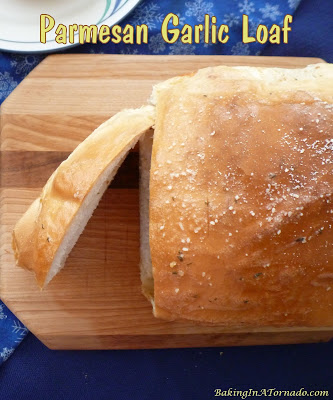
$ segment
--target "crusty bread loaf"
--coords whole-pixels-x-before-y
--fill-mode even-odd
[[[76,148],[72,154],[60,165],[47,182],[40,196],[30,207],[16,225],[13,234],[13,247],[18,265],[34,272],[39,286],[43,287],[55,276],[64,265],[66,259],[92,214],[104,192],[113,178],[128,152],[137,142],[142,134],[153,126],[154,119],[154,109],[151,105],[139,109],[122,111],[104,123]]]
[[[149,236],[152,265],[144,265],[143,282],[144,292],[154,302],[154,316],[169,319],[185,319],[237,328],[246,327],[333,327],[333,242],[332,238],[333,208],[332,198],[333,184],[332,166],[333,162],[333,65],[319,64],[302,69],[285,69],[238,67],[219,67],[203,69],[193,75],[172,79],[156,86],[152,98],[156,108],[156,122],[151,163],[149,221]]]

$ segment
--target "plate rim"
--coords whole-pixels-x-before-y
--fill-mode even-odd
[[[80,43],[68,43],[64,45],[59,45],[53,40],[44,44],[37,42],[27,42],[7,41],[0,39],[0,51],[10,52],[17,53],[41,53],[60,52],[69,48],[70,47],[75,47],[81,45]],[[122,21],[142,0],[129,0],[119,8],[106,19],[97,25],[98,29],[102,25],[112,26]]]

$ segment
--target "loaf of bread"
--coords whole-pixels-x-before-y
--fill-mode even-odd
[[[103,125],[84,141],[50,178],[42,193],[14,228],[13,245],[18,265],[34,271],[40,286],[45,285],[60,270],[102,195],[128,151],[140,139],[141,274],[143,293],[151,301],[155,317],[171,320],[190,320],[206,324],[216,324],[231,328],[301,328],[333,326],[333,244],[332,235],[333,213],[333,65],[318,64],[302,69],[291,69],[240,67],[217,67],[200,70],[192,75],[174,78],[155,86],[150,106],[122,112]]]
[[[58,168],[52,175],[46,184],[40,196],[33,203],[16,225],[14,229],[12,242],[17,264],[22,267],[34,272],[39,286],[43,287],[55,276],[64,265],[66,259],[75,244],[104,193],[130,149],[134,147],[141,135],[152,127],[154,120],[154,107],[146,106],[140,109],[122,111],[101,125],[77,147],[74,151]]]
[[[145,159],[149,158],[149,141],[143,148],[141,206],[144,220],[149,221],[149,240],[146,223],[142,224],[142,268],[143,291],[153,304],[155,316],[171,320],[182,319],[223,325],[231,328],[252,327],[333,327],[333,242],[332,238],[333,210],[333,114],[333,65],[319,64],[302,69],[253,68],[247,67],[219,67],[203,69],[191,76],[175,78],[157,85],[154,89],[152,101],[156,108],[156,120],[150,167]],[[147,212],[147,170],[150,170],[149,218]]]

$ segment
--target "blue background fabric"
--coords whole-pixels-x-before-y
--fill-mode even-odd
[[[0,301],[0,361],[1,363],[7,360],[14,350],[21,342],[24,338],[28,332],[27,328],[13,315],[3,302]]]
[[[32,398],[69,399],[207,399],[213,397],[213,389],[234,387],[238,389],[261,388],[296,389],[300,388],[330,390],[333,400],[333,343],[323,344],[214,349],[194,349],[164,350],[69,352],[48,350],[30,333],[14,354],[14,350],[29,332],[0,300],[0,366],[0,399],[28,399]],[[121,24],[149,24],[149,43],[143,46],[118,44],[96,45],[88,44],[70,49],[65,52],[84,53],[141,54],[225,54],[248,55],[297,56],[319,57],[333,63],[333,0],[249,0],[208,0],[170,1],[144,0]],[[208,13],[217,17],[218,23],[228,23],[231,30],[229,43],[225,44],[168,45],[161,40],[160,27],[164,17],[169,11],[179,15],[181,23],[197,24],[202,22],[203,15]],[[241,40],[241,17],[244,12],[250,17],[250,34],[259,22],[268,25],[275,23],[281,24],[283,16],[288,13],[294,14],[294,18],[288,44],[275,45],[243,44]],[[40,54],[14,54],[1,52],[0,57],[0,104],[19,83],[45,56]]]
[[[306,397],[310,400],[333,399],[333,357],[326,344],[222,348],[193,349],[145,350],[90,351],[53,351],[40,344],[34,336],[30,334],[0,370],[0,400],[83,400],[197,400],[224,399],[237,400],[241,397],[214,397],[214,388],[245,390],[252,389],[257,390],[275,388],[279,390],[298,390],[303,387],[307,390],[328,390],[331,397]],[[300,399],[306,398],[280,396],[266,398],[279,400]],[[247,397],[253,399],[259,397]]]

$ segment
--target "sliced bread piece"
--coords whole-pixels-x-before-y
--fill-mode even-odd
[[[139,109],[123,110],[104,123],[88,136],[58,168],[52,175],[43,189],[40,197],[36,199],[14,228],[12,245],[14,250],[17,265],[34,272],[39,286],[44,287],[61,269],[101,198],[130,149],[134,147],[141,135],[151,128],[154,122],[154,107],[146,106]]]

